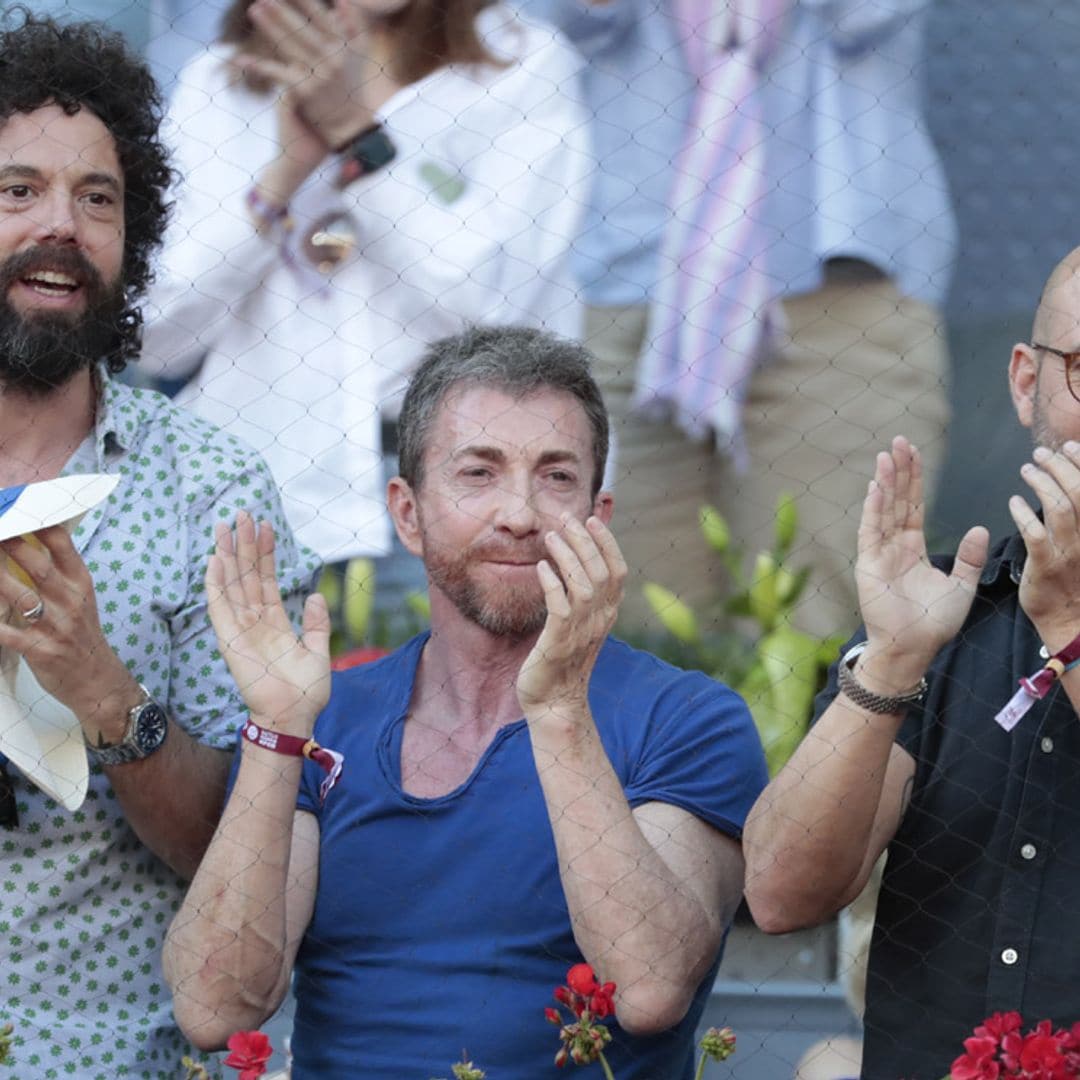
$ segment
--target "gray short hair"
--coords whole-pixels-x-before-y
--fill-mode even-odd
[[[594,469],[592,497],[599,493],[605,470],[609,446],[609,419],[601,394],[590,372],[593,356],[584,346],[545,331],[515,326],[491,327],[473,326],[458,334],[440,339],[429,345],[408,385],[398,423],[399,473],[415,491],[423,482],[423,459],[435,414],[451,390],[468,385],[492,387],[519,398],[544,390],[555,390],[571,394],[581,405],[591,428]]]

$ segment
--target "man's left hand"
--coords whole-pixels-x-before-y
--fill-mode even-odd
[[[1020,472],[1042,505],[1042,522],[1023,498],[1015,496],[1009,501],[1009,510],[1026,546],[1027,554],[1019,595],[1021,605],[1051,652],[1059,650],[1080,633],[1080,589],[1075,571],[1080,562],[1080,444],[1069,441],[1057,453],[1041,446],[1034,451],[1034,464],[1026,464]]]
[[[589,682],[598,652],[615,622],[628,569],[614,537],[599,518],[591,515],[584,524],[567,515],[560,530],[549,532],[544,541],[550,558],[536,564],[547,607],[547,618],[542,633],[521,668],[516,685],[519,702],[529,722],[555,717],[565,722],[587,711]]]
[[[25,659],[42,688],[74,712],[92,742],[102,735],[107,743],[121,739],[127,722],[127,711],[142,698],[137,683],[105,639],[100,626],[93,581],[66,528],[55,526],[33,534],[39,545],[20,537],[2,542],[0,548],[24,573],[32,584],[28,585],[11,572],[5,560],[0,559],[0,608],[10,608],[9,620],[0,622],[0,647],[13,649]],[[40,601],[40,614],[34,613]]]

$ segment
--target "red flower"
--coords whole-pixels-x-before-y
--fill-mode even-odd
[[[233,1034],[229,1039],[227,1044],[231,1053],[223,1060],[226,1066],[241,1071],[238,1080],[257,1080],[265,1074],[266,1064],[272,1055],[273,1050],[268,1036],[259,1031],[242,1031]]]
[[[614,1007],[613,998],[616,987],[614,983],[608,982],[600,986],[598,985],[589,998],[589,1009],[596,1018],[602,1019],[614,1014]]]
[[[566,978],[567,986],[574,992],[586,998],[598,989],[598,984],[593,970],[589,964],[581,963],[573,966],[569,969]]]
[[[972,1037],[965,1040],[964,1045],[967,1052],[953,1062],[950,1072],[950,1080],[998,1080],[1002,1070],[996,1059],[998,1041],[991,1037]]]
[[[1022,1018],[1019,1012],[1012,1011],[1005,1013],[995,1013],[974,1030],[975,1035],[981,1037],[988,1037],[1000,1041],[1005,1035],[1019,1031],[1022,1025]]]

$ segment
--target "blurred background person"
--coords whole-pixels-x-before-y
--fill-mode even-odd
[[[742,413],[749,468],[742,476],[728,468],[717,493],[737,536],[754,551],[769,546],[777,495],[786,490],[796,498],[801,525],[792,564],[812,566],[813,574],[795,620],[803,630],[821,636],[854,628],[858,610],[851,569],[861,503],[872,474],[874,449],[902,430],[923,453],[926,501],[931,503],[943,460],[948,422],[948,352],[941,309],[956,260],[956,230],[943,169],[922,115],[925,24],[929,0],[796,0],[765,71],[762,101],[768,137],[766,198],[761,216],[770,236],[768,272],[781,298],[781,313],[750,382]]]
[[[178,401],[256,445],[272,467],[295,532],[328,562],[390,551],[381,454],[407,373],[428,341],[459,330],[466,323],[525,323],[579,337],[582,314],[567,261],[577,233],[587,170],[587,117],[572,93],[581,61],[555,30],[523,20],[502,5],[484,6],[476,0],[341,0],[333,9],[311,0],[238,0],[226,16],[222,38],[184,69],[170,107],[170,136],[184,183],[151,299],[144,349],[145,367],[159,376],[186,380]]]
[[[656,538],[655,578],[693,604],[716,598],[720,584],[701,570],[696,508],[711,501],[724,510],[737,542],[752,552],[772,547],[776,499],[784,490],[795,496],[801,525],[793,563],[812,567],[813,575],[795,621],[818,637],[852,628],[857,617],[849,566],[871,447],[902,427],[925,449],[929,492],[940,468],[947,422],[947,354],[940,311],[954,259],[955,229],[940,161],[921,118],[921,59],[925,0],[895,0],[870,6],[859,0],[669,0],[697,89],[669,195],[669,219],[647,339],[637,376],[635,405],[647,420],[677,425],[682,439],[662,438],[665,471],[653,486],[655,498],[679,509],[681,523],[665,546]]]

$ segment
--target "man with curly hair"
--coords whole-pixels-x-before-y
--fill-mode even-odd
[[[291,539],[267,466],[247,447],[155,394],[132,389],[110,378],[138,355],[141,321],[138,304],[151,276],[150,259],[165,227],[170,170],[157,134],[161,105],[154,81],[118,38],[88,25],[66,26],[28,16],[0,32],[0,490],[0,499],[27,484],[78,473],[108,473],[120,479],[108,501],[87,513],[71,534],[60,526],[0,544],[0,669],[27,671],[62,714],[79,723],[91,760],[89,789],[82,805],[71,811],[49,797],[2,755],[12,730],[0,722],[0,920],[6,954],[0,1022],[14,1025],[13,1055],[19,1077],[174,1077],[185,1046],[174,1024],[159,965],[161,938],[221,814],[230,747],[243,705],[213,644],[202,577],[216,522],[268,518],[285,538],[277,568],[291,610],[315,573],[314,560]]]

